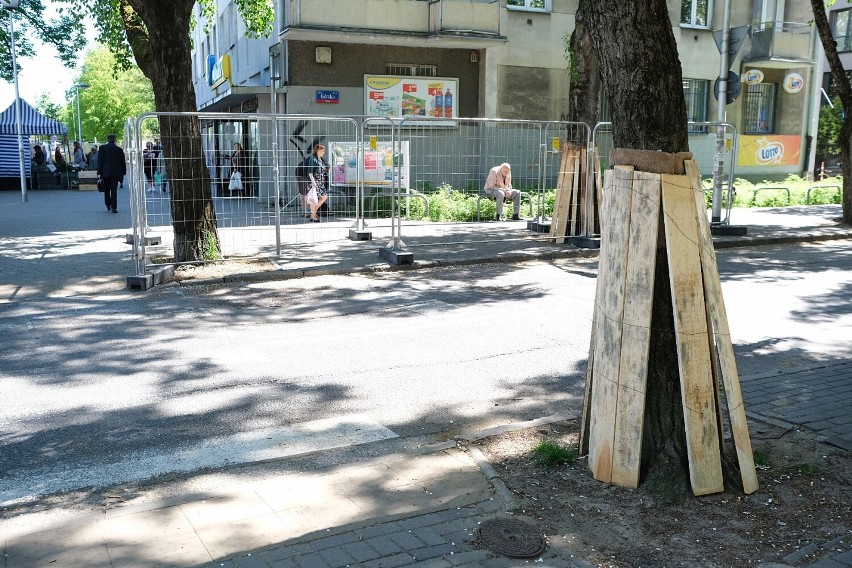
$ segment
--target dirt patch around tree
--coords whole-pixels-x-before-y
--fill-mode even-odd
[[[739,567],[775,563],[805,566],[815,560],[849,550],[852,544],[852,453],[817,441],[813,432],[757,424],[750,427],[760,489],[748,496],[732,488],[723,493],[671,502],[666,495],[654,494],[645,486],[635,490],[620,488],[594,480],[584,457],[571,463],[547,467],[535,464],[531,449],[544,440],[575,449],[579,438],[579,420],[571,420],[486,438],[476,443],[516,498],[516,513],[536,520],[552,547],[569,549],[596,566],[617,568],[652,567]]]

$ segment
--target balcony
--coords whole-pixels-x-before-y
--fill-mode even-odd
[[[325,41],[382,44],[392,37],[394,44],[424,47],[465,48],[477,49],[487,47],[495,42],[503,42],[507,39],[500,34],[500,3],[496,0],[285,0],[283,26],[281,33],[281,40]]]
[[[766,67],[787,67],[792,64],[805,65],[810,65],[814,64],[813,46],[814,28],[807,24],[784,22],[764,22],[754,27],[751,32],[751,50],[743,59],[751,64]]]

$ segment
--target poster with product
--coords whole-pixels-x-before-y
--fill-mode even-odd
[[[401,141],[401,152],[394,154],[392,141],[382,142],[377,141],[374,148],[370,144],[364,147],[359,161],[363,166],[363,182],[366,187],[391,187],[396,176],[400,187],[408,190],[409,170],[409,141]],[[358,146],[356,142],[330,142],[328,154],[331,182],[332,186],[355,186],[357,182],[359,160],[358,151]]]
[[[449,78],[388,76],[384,75],[365,75],[365,115],[398,118],[412,117],[453,118],[458,116],[458,79]],[[440,123],[453,126],[453,122]]]

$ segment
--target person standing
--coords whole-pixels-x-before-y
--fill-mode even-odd
[[[484,192],[488,195],[494,197],[496,201],[496,220],[501,222],[504,199],[508,198],[513,200],[514,204],[513,220],[519,220],[521,191],[512,188],[511,183],[511,167],[509,163],[505,163],[495,167],[490,170],[484,186]]]
[[[154,151],[152,142],[148,141],[146,144],[143,154],[143,170],[146,181],[147,192],[155,192],[154,179],[154,174],[156,167],[156,161],[157,157],[155,151]]]
[[[98,176],[102,178],[105,186],[104,197],[106,208],[113,213],[117,213],[117,190],[119,182],[122,181],[126,173],[126,162],[124,150],[115,144],[116,138],[116,134],[109,134],[107,138],[107,144],[101,145],[98,151],[98,167],[97,172]]]
[[[230,157],[231,173],[231,177],[235,172],[239,174],[241,188],[236,190],[239,196],[246,196],[250,194],[248,186],[249,181],[247,176],[248,170],[248,159],[240,143],[236,142],[233,147],[233,152]]]
[[[82,170],[85,169],[86,165],[85,153],[81,145],[77,140],[73,144],[72,163],[73,167],[78,170]]]
[[[318,202],[314,203],[308,202],[310,209],[310,222],[319,222],[320,220],[317,214],[317,210],[323,205],[328,198],[326,182],[328,166],[323,159],[326,151],[325,146],[321,144],[314,145],[312,156],[309,158],[307,172],[310,185],[315,185]]]

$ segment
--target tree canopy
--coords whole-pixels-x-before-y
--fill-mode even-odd
[[[23,68],[21,58],[34,58],[38,56],[32,42],[32,38],[38,38],[47,45],[53,46],[56,55],[66,66],[71,67],[77,62],[80,49],[86,42],[83,20],[88,10],[60,10],[58,17],[50,19],[46,17],[43,0],[21,0],[18,8],[14,9],[15,26],[15,45],[19,70]],[[8,20],[12,15],[9,10],[0,10],[0,77],[7,82],[13,82],[13,73]]]
[[[82,129],[86,141],[96,140],[103,141],[109,133],[116,133],[120,137],[128,118],[155,111],[154,98],[152,84],[134,64],[124,67],[118,66],[115,56],[103,45],[87,53],[78,82],[88,84],[88,88],[80,91],[80,109]],[[76,93],[73,88],[66,93],[67,103],[62,112],[63,120],[76,132],[77,116]],[[150,129],[142,134],[147,138],[156,138],[156,122],[146,120],[143,127]]]

